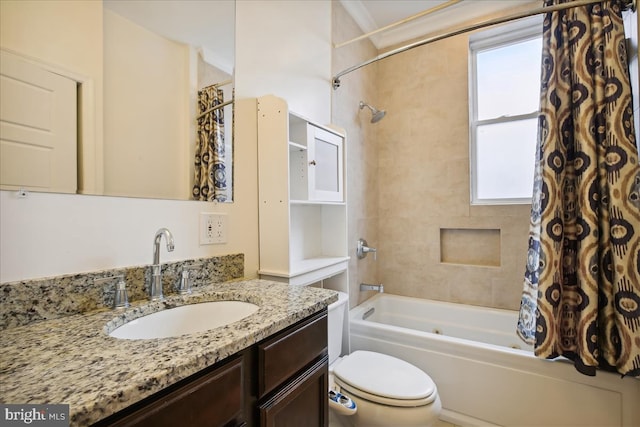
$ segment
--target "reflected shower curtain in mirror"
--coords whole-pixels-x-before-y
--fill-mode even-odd
[[[568,357],[580,373],[594,376],[597,368],[614,371],[623,375],[638,376],[640,372],[640,172],[635,138],[631,89],[620,1],[603,2],[545,14],[543,29],[542,81],[535,179],[525,283],[517,331],[524,340],[535,345],[535,355],[544,358]],[[546,0],[545,5],[557,4],[558,0]]]
[[[217,201],[222,202],[226,201],[226,192],[227,188],[226,179],[225,156],[224,113],[222,108],[210,110],[214,107],[223,103],[224,99],[223,91],[213,84],[203,89],[198,92],[199,117],[197,127],[198,139],[196,143],[194,183],[192,194],[195,200]]]

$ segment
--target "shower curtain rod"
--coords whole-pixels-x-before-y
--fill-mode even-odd
[[[197,120],[209,113],[218,109],[222,108],[231,104],[235,101],[233,99],[228,101],[227,101],[217,105],[205,111],[197,116],[196,119]]]
[[[445,3],[438,5],[398,21],[392,23],[386,26],[382,27],[370,32],[366,33],[354,38],[334,45],[334,48],[339,48],[360,40],[364,39],[376,34],[411,21],[423,16],[425,16],[438,11],[446,8],[462,1],[463,0],[450,0]]]
[[[219,87],[224,86],[233,83],[233,80],[231,79],[216,83],[210,86]]]
[[[196,119],[197,120],[209,113],[218,109],[226,106],[231,104],[235,101],[233,99],[220,104],[219,104],[205,111],[197,116]],[[216,88],[227,85],[234,83],[232,79],[231,79],[216,83],[206,87],[214,87]],[[203,90],[205,89],[200,89]]]
[[[228,85],[233,83],[233,81],[234,80],[231,79],[227,80],[215,83],[207,86],[199,90],[203,90],[207,88],[212,87],[216,88]]]
[[[340,87],[340,78],[367,65],[414,48],[454,36],[490,26],[544,13],[551,12],[602,2],[602,0],[576,0],[571,2],[550,6],[537,8],[526,11],[484,21],[423,39],[379,55],[374,58],[348,68],[338,73],[333,77],[332,84],[334,90]],[[626,8],[636,11],[636,0],[627,0],[624,4]]]

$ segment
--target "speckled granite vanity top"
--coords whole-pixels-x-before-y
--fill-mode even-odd
[[[250,280],[210,285],[189,296],[173,296],[162,302],[139,301],[125,311],[105,310],[39,322],[2,331],[0,337],[0,401],[4,403],[69,403],[71,425],[88,425],[122,409],[247,347],[322,309],[337,299],[337,293],[328,290],[290,285],[261,280]],[[216,300],[234,300],[251,302],[261,307],[257,312],[235,323],[205,332],[171,338],[143,340],[126,340],[109,337],[108,331],[129,320],[167,307]]]

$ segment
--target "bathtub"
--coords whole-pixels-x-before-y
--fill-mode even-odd
[[[640,379],[624,378],[612,373],[598,372],[595,378],[579,374],[567,360],[545,360],[536,358],[531,349],[514,334],[518,312],[442,302],[385,294],[378,294],[349,311],[350,350],[369,350],[384,353],[406,360],[427,372],[436,383],[443,405],[441,420],[464,426],[640,426]]]

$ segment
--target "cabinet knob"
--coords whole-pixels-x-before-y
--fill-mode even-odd
[[[316,161],[315,160],[311,160],[309,163],[309,164],[314,166],[316,165]]]

